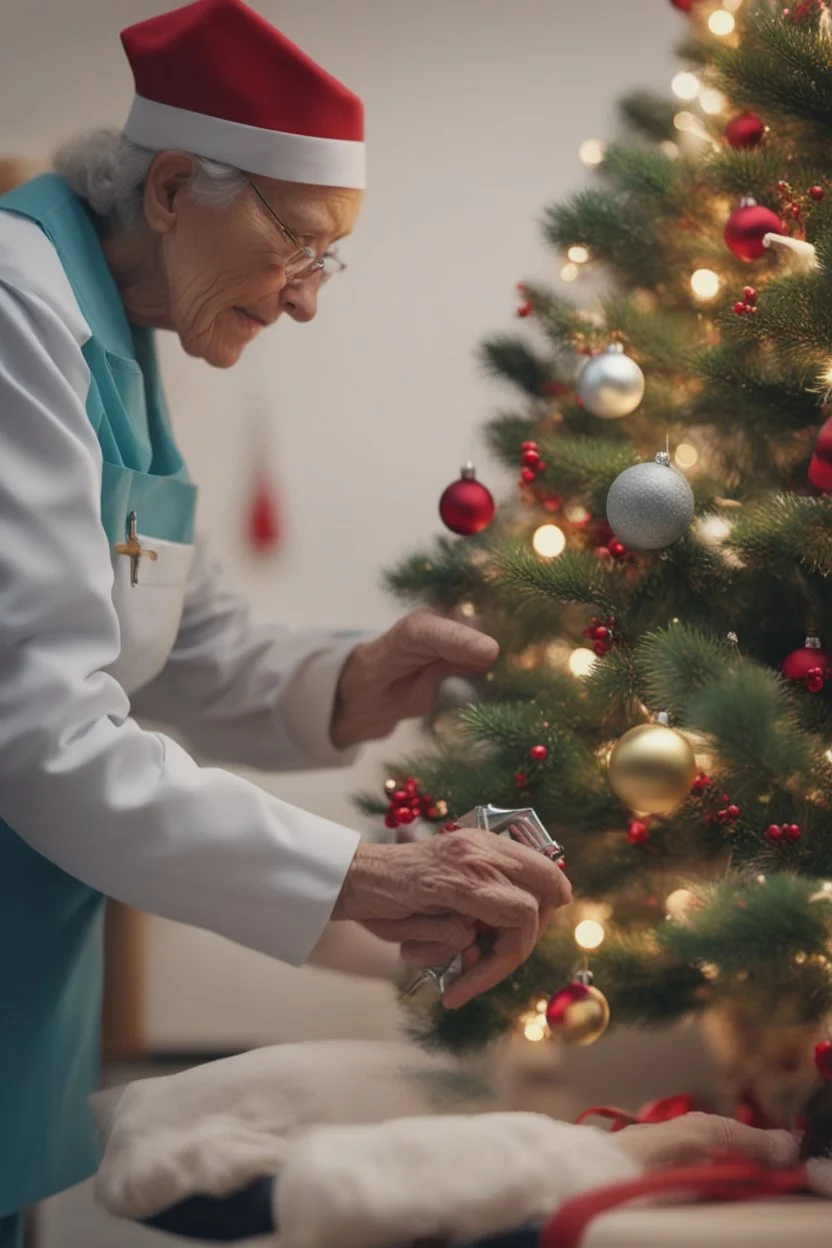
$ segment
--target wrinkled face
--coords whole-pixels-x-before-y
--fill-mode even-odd
[[[284,314],[303,322],[313,319],[322,277],[317,273],[302,281],[288,282],[284,265],[298,252],[249,185],[228,205],[203,204],[187,190],[193,166],[192,158],[179,152],[162,153],[153,164],[147,180],[145,211],[149,226],[157,236],[162,281],[165,288],[168,321],[188,353],[224,369],[237,361],[248,342]],[[362,201],[362,191],[302,185],[253,176],[252,182],[286,227],[318,256],[353,229]]]

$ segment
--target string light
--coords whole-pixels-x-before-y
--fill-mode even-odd
[[[680,443],[675,450],[674,457],[675,462],[678,467],[685,470],[693,468],[699,460],[699,453],[694,445],[687,443]]]
[[[696,906],[697,900],[696,896],[689,889],[679,888],[668,895],[665,904],[666,913],[670,919],[681,922],[688,918],[692,909]]]
[[[472,618],[476,613],[476,609],[473,603],[469,601],[463,601],[459,607],[460,613],[467,618]]]
[[[718,547],[731,536],[731,524],[722,516],[714,513],[710,513],[699,518],[696,523],[695,529],[697,538],[702,545],[713,547]]]
[[[605,154],[605,148],[603,143],[596,139],[587,139],[581,145],[579,149],[579,158],[585,165],[591,167],[599,165],[603,162]]]
[[[569,247],[567,251],[567,256],[570,261],[577,265],[585,263],[590,259],[590,252],[585,246],[576,244]]]
[[[591,514],[586,507],[581,504],[577,503],[568,505],[564,510],[564,514],[567,520],[574,525],[581,525],[586,523],[591,519]]]
[[[721,279],[715,271],[707,268],[699,268],[692,273],[690,280],[690,287],[693,294],[698,298],[704,300],[711,300],[718,294],[721,284]]]
[[[543,558],[552,559],[560,555],[566,547],[566,537],[564,533],[556,524],[546,524],[539,527],[535,532],[532,539],[532,544],[536,553]]]
[[[692,73],[687,71],[683,71],[676,74],[671,83],[671,88],[674,94],[681,100],[688,102],[693,101],[699,93],[700,85],[698,78]]]
[[[574,937],[577,945],[583,950],[593,950],[599,948],[605,938],[605,931],[602,925],[595,920],[587,919],[580,922],[575,928]]]
[[[680,154],[680,150],[677,144],[671,140],[663,140],[660,144],[660,149],[665,156],[672,160],[677,160]]]
[[[576,263],[569,262],[563,265],[560,271],[561,280],[565,282],[574,282],[578,278],[580,270]]]
[[[597,657],[593,651],[587,648],[580,647],[573,650],[569,657],[568,664],[571,673],[577,677],[583,677],[589,674],[597,661]]]
[[[526,1039],[533,1042],[537,1042],[542,1041],[545,1037],[545,1028],[536,1021],[526,1023],[524,1027],[524,1034]]]
[[[723,93],[717,89],[708,87],[701,90],[699,96],[699,100],[700,106],[705,113],[709,115],[718,115],[724,111],[727,105],[727,100]]]
[[[832,361],[831,361],[825,368],[821,376],[821,379],[827,387],[832,387]]]
[[[708,26],[710,31],[715,35],[721,37],[729,35],[734,31],[736,23],[732,13],[724,9],[717,9],[712,12],[708,19]]]
[[[686,110],[681,110],[675,114],[673,119],[675,128],[683,132],[688,132],[697,130],[699,126],[698,120],[693,114]]]

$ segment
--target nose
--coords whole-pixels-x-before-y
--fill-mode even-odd
[[[301,281],[292,282],[285,285],[280,293],[280,303],[281,311],[287,314],[297,322],[303,323],[311,321],[317,313],[318,296],[321,283],[321,278],[319,274],[314,274]]]

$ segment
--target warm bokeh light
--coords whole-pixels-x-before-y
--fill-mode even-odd
[[[697,119],[693,114],[686,110],[681,110],[674,115],[674,125],[676,129],[685,132],[693,131],[699,128],[699,123]]]
[[[714,271],[708,268],[699,268],[692,273],[690,280],[691,291],[697,298],[705,300],[713,299],[719,292],[721,284],[720,276]]]
[[[734,31],[736,23],[732,13],[724,9],[718,9],[711,13],[708,19],[708,25],[709,29],[714,35],[722,37],[729,35]]]
[[[539,527],[533,535],[532,544],[536,553],[543,558],[551,559],[560,555],[566,547],[566,536],[558,526],[551,524],[546,524]]]
[[[580,948],[586,950],[595,950],[603,943],[605,936],[605,931],[602,925],[595,920],[587,919],[577,925],[574,933],[575,941]]]
[[[832,362],[830,362],[823,371],[821,375],[821,379],[827,387],[832,387]]]
[[[542,1041],[545,1037],[545,1028],[537,1021],[526,1023],[524,1027],[524,1034],[526,1039],[533,1042],[537,1042]]]
[[[692,910],[696,908],[698,899],[690,890],[681,887],[667,896],[665,907],[668,917],[678,922],[683,921],[689,917]]]
[[[671,140],[664,140],[658,145],[665,156],[672,160],[678,159],[680,154],[680,150],[677,144]]]
[[[460,613],[467,618],[471,618],[475,616],[476,612],[476,609],[473,603],[469,601],[464,601],[460,604],[459,609]]]
[[[571,673],[577,677],[582,677],[588,675],[597,661],[597,657],[593,651],[587,648],[580,647],[573,650],[568,661],[568,665]]]
[[[587,139],[581,145],[579,149],[579,157],[584,164],[591,167],[601,164],[604,160],[605,150],[604,144],[599,139]]]
[[[676,74],[671,83],[671,88],[674,94],[681,100],[688,102],[693,101],[698,95],[700,86],[698,78],[692,73],[687,71],[683,71]]]
[[[674,454],[674,460],[678,468],[685,470],[690,469],[695,466],[699,459],[699,453],[694,445],[687,443],[680,443],[677,447]]]
[[[699,96],[699,102],[700,106],[705,113],[709,115],[715,116],[725,111],[727,104],[727,100],[725,96],[722,92],[715,88],[708,87],[701,90]]]
[[[587,523],[591,519],[591,514],[586,507],[578,503],[567,505],[564,510],[564,514],[567,520],[574,525],[582,525]]]
[[[731,12],[736,12],[742,6],[743,0],[723,0],[723,7]]]
[[[569,247],[566,253],[568,260],[578,265],[585,263],[589,260],[590,254],[588,249],[584,245],[577,244]]]
[[[561,280],[565,282],[574,282],[578,278],[580,270],[576,263],[568,262],[561,267],[560,274]]]

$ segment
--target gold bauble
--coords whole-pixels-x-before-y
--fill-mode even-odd
[[[610,1019],[610,1009],[606,998],[602,992],[593,986],[576,979],[553,996],[546,1011],[546,1020],[551,1034],[565,1043],[580,1047],[586,1047],[595,1043],[606,1032]]]
[[[638,812],[658,815],[670,813],[689,793],[697,773],[697,763],[691,746],[682,734],[667,726],[659,724],[644,724],[631,729],[623,735],[614,748],[609,760],[609,781],[611,789],[624,804]]]

